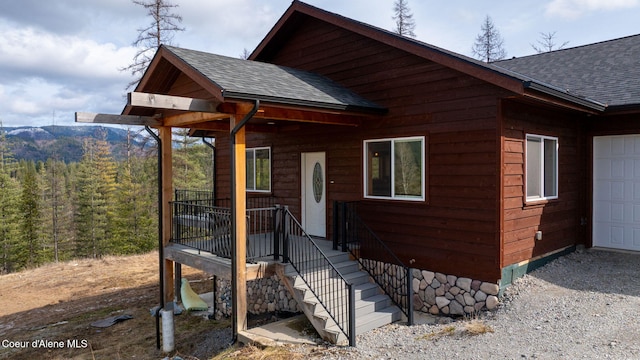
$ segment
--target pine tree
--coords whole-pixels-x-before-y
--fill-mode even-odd
[[[78,181],[78,206],[76,219],[77,229],[76,256],[97,258],[103,256],[106,252],[110,231],[110,224],[113,220],[114,216],[115,168],[115,164],[111,158],[110,150],[106,140],[96,140],[94,141],[85,141],[85,153],[79,168]]]
[[[19,270],[19,266],[16,264],[17,250],[18,252],[17,244],[19,237],[19,229],[18,225],[19,221],[18,207],[19,203],[19,186],[17,181],[9,176],[9,170],[6,165],[0,165],[0,273],[6,273]]]
[[[489,63],[495,61],[504,59],[507,54],[503,46],[504,42],[498,30],[495,26],[491,18],[487,15],[481,27],[481,33],[477,35],[475,42],[472,48],[473,55],[478,59]]]
[[[401,36],[416,37],[416,35],[414,32],[416,26],[414,21],[413,16],[408,5],[407,0],[396,0],[394,4],[394,14],[393,18],[396,24],[394,31]]]
[[[33,162],[21,162],[21,169],[23,176],[22,189],[19,208],[20,212],[21,244],[21,254],[20,258],[25,259],[21,262],[27,267],[39,266],[42,262],[43,249],[44,245],[42,242],[40,220],[40,190],[38,185],[36,167]]]
[[[43,240],[46,245],[46,252],[45,257],[47,261],[51,261],[58,262],[69,258],[69,247],[73,240],[72,196],[70,196],[66,190],[67,176],[69,172],[67,165],[63,162],[49,159],[39,173],[40,181],[42,192],[42,200],[43,204],[41,214],[41,222],[44,226],[43,236]]]

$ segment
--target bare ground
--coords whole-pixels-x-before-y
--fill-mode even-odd
[[[0,343],[0,359],[161,359],[164,355],[156,347],[155,318],[151,316],[149,309],[158,305],[158,254],[155,252],[143,255],[124,257],[109,257],[99,260],[81,260],[47,265],[36,269],[0,276]],[[221,350],[207,346],[207,338],[210,332],[229,327],[228,321],[213,321],[194,316],[175,316],[177,351],[173,354],[188,358],[194,355],[209,357]],[[107,328],[91,327],[91,323],[111,316],[124,314],[131,315],[133,319],[121,322]],[[206,275],[185,267],[182,274],[192,280],[203,279]],[[211,291],[211,282],[196,282],[192,285],[196,291]],[[46,341],[33,344],[35,339]]]

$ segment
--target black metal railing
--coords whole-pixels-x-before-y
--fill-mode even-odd
[[[409,326],[413,324],[413,309],[412,270],[401,261],[389,248],[362,220],[356,210],[357,203],[351,202],[340,202],[336,201],[333,205],[334,230],[333,247],[336,251],[340,246],[343,251],[348,251],[357,259],[361,266],[402,311],[406,315]]]
[[[306,234],[299,222],[292,216],[287,207],[277,207],[281,211],[277,218],[276,225],[276,232],[281,238],[283,262],[289,262],[316,297],[322,307],[326,310],[329,317],[337,324],[338,328],[348,339],[350,346],[355,346],[355,302],[354,287],[344,278],[310,236]]]
[[[231,221],[231,208],[203,205],[209,200],[203,199],[180,202],[176,201],[172,202],[172,216],[173,222],[171,242],[187,246],[225,258],[231,258],[232,254]],[[252,208],[247,210],[247,261],[254,261],[260,258],[274,256],[274,242],[276,238],[274,234],[274,227],[275,207],[267,207],[263,208]]]

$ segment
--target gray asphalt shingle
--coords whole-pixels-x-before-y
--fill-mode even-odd
[[[286,104],[293,104],[345,110],[382,112],[384,108],[358,95],[346,88],[321,75],[277,65],[228,57],[204,52],[162,45],[167,49],[217,85],[223,90],[223,96],[227,98],[246,99],[255,99]]]
[[[493,66],[515,72],[534,79],[538,82],[545,83],[567,91],[568,93],[603,103],[612,106],[636,105],[640,103],[640,35],[636,35],[618,39],[577,47],[565,49],[492,63]]]

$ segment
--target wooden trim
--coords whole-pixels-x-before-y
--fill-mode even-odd
[[[217,104],[207,100],[184,97],[138,92],[130,92],[128,95],[128,99],[127,106],[134,106],[149,108],[160,109],[181,110],[198,112],[217,113]]]
[[[81,112],[75,112],[75,122],[82,123],[118,124],[123,125],[129,125],[142,126],[157,127],[162,126],[162,122],[157,118],[144,116],[122,115],[101,114]]]
[[[504,205],[505,190],[505,125],[503,109],[504,102],[500,99],[497,100],[497,137],[498,141],[497,148],[498,154],[497,173],[498,177],[497,182],[499,184],[497,200],[497,225],[496,240],[498,241],[499,261],[499,267],[501,270],[504,266],[504,257],[505,253],[504,244],[505,232],[504,234],[505,218],[505,203]]]
[[[231,114],[221,113],[195,112],[182,113],[184,114],[174,115],[168,116],[164,118],[164,126],[177,127],[192,127],[197,124],[202,123],[211,122],[209,121],[227,120],[230,118]]]
[[[258,112],[253,116],[255,118],[301,122],[318,123],[330,125],[361,126],[362,122],[367,116],[348,112],[343,112],[335,110],[323,109],[315,109],[311,110],[293,106],[281,105],[266,105],[262,104]],[[237,104],[226,102],[217,107],[219,112],[226,113],[234,113],[237,106]],[[368,116],[374,118],[377,116]]]
[[[235,144],[232,150],[235,154],[235,165],[233,171],[235,171],[235,183],[233,183],[231,191],[235,191],[235,209],[231,209],[235,212],[235,240],[235,261],[233,271],[236,275],[235,289],[237,300],[232,306],[236,307],[235,332],[236,334],[247,329],[247,292],[246,282],[247,278],[246,267],[246,165],[246,132],[244,127],[241,127],[235,135]],[[230,128],[234,129],[238,122],[243,118],[245,114],[239,112],[245,108],[239,105],[238,111],[230,120]]]

